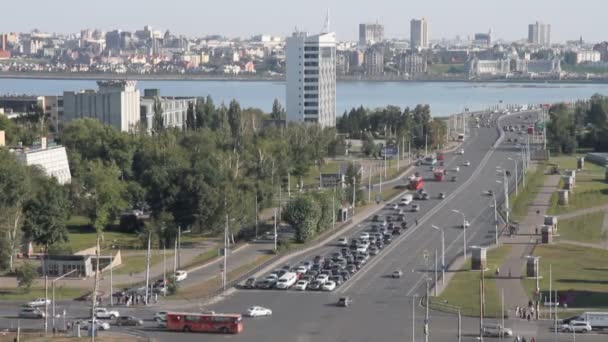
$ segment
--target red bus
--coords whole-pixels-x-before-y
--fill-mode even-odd
[[[243,331],[242,315],[238,314],[207,314],[197,313],[169,312],[166,317],[166,329],[172,331],[195,332],[229,333],[235,334]]]

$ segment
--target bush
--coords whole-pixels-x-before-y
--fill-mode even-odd
[[[73,250],[71,246],[67,243],[62,242],[58,242],[49,246],[48,250],[48,254],[51,255],[69,255],[73,254]]]
[[[34,268],[31,264],[26,262],[21,267],[16,270],[16,276],[18,283],[18,287],[24,288],[25,292],[29,292],[30,288],[38,274]]]
[[[288,239],[281,239],[277,241],[277,249],[276,253],[278,254],[283,253],[287,251],[291,248],[291,241]]]

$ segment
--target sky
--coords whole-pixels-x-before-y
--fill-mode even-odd
[[[154,29],[169,30],[173,33],[191,36],[204,36],[210,34],[219,34],[229,37],[249,37],[257,34],[288,35],[296,28],[314,33],[322,29],[328,7],[330,9],[331,29],[336,32],[339,40],[356,40],[359,23],[377,21],[385,26],[386,38],[409,38],[409,21],[413,18],[424,17],[429,20],[431,39],[473,36],[477,32],[487,32],[491,27],[498,39],[515,40],[527,38],[527,25],[538,20],[552,25],[552,42],[578,40],[580,36],[590,42],[608,40],[608,21],[604,17],[608,10],[607,0],[377,0],[178,0],[174,1],[160,0],[2,0],[0,27],[0,32],[28,32],[35,28],[46,32],[69,33],[77,32],[82,28],[98,28],[105,31],[113,29],[136,30],[150,24]]]

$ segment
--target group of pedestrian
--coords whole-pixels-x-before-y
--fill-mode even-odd
[[[528,308],[516,306],[516,316],[522,319],[526,319],[529,321],[534,318],[535,310],[533,306],[534,305],[529,305]]]

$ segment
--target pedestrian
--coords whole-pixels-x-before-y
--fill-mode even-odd
[[[529,312],[528,311],[527,317],[528,323],[531,319],[531,316]]]
[[[519,317],[520,315],[520,308],[518,305],[516,308],[516,316]]]
[[[418,221],[416,218],[415,223],[416,227],[418,225]]]
[[[535,229],[535,235],[538,235],[538,226],[536,226]]]

